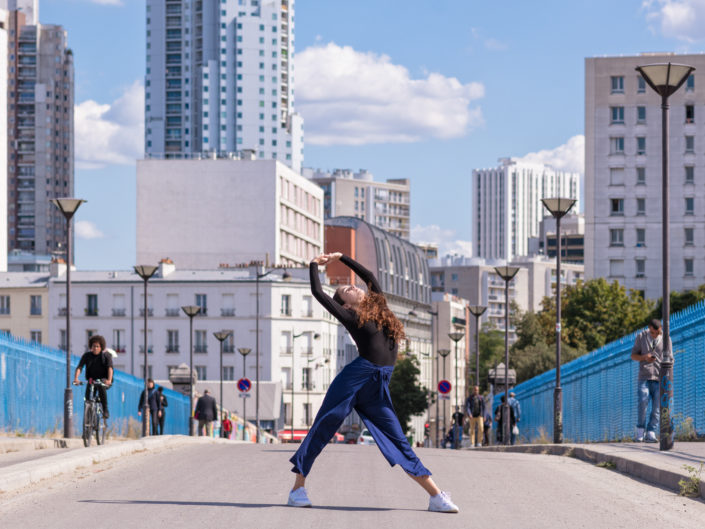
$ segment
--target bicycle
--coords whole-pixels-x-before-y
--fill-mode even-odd
[[[96,387],[99,386],[110,388],[100,379],[89,379],[88,383],[90,386],[88,397],[84,399],[84,407],[83,430],[82,436],[85,447],[89,447],[94,433],[95,435],[96,443],[100,445],[104,444],[106,431],[106,420],[103,420],[103,411]],[[83,385],[83,381],[76,384],[74,381],[74,385]]]

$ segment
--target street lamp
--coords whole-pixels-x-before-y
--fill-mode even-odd
[[[557,250],[556,255],[557,264],[556,273],[556,362],[556,379],[554,391],[554,443],[559,444],[563,442],[562,399],[562,391],[560,379],[561,361],[561,263],[562,256],[560,224],[561,218],[567,214],[577,201],[575,199],[567,198],[543,198],[542,202],[545,208],[549,211],[556,221],[556,246]]]
[[[71,438],[73,430],[73,392],[71,384],[71,369],[70,362],[71,358],[70,347],[70,276],[72,256],[71,253],[71,220],[77,210],[85,200],[65,197],[50,200],[61,212],[66,220],[67,247],[66,258],[66,355],[66,387],[64,391],[64,438]]]
[[[297,334],[296,335],[292,329],[292,350],[291,385],[291,442],[294,442],[294,381],[295,359],[295,339],[296,339],[308,333],[304,332]],[[314,339],[318,339],[320,336],[317,332],[313,336]],[[310,374],[309,376],[309,380],[307,380],[307,388],[310,383]],[[307,403],[308,401],[308,393],[307,395]],[[306,414],[310,414],[308,410]],[[308,416],[307,421],[308,423]]]
[[[251,352],[251,348],[238,348],[238,352],[242,355],[243,361],[243,378],[246,378],[246,369],[245,360],[247,355]],[[247,423],[246,414],[246,410],[247,394],[243,394],[243,442],[245,439],[245,432]]]
[[[275,271],[277,269],[273,269],[259,274],[259,264],[255,272],[256,281],[256,345],[255,349],[256,367],[256,386],[255,390],[256,406],[256,442],[260,443],[260,430],[259,407],[259,397],[260,391],[259,376],[260,370],[259,329],[259,317],[260,313],[259,308],[259,288],[260,280]],[[285,268],[281,280],[288,281],[292,278]]]
[[[661,96],[662,134],[662,277],[663,284],[662,301],[663,335],[663,352],[659,375],[661,400],[660,419],[660,450],[670,450],[673,446],[672,428],[670,410],[673,398],[673,356],[670,347],[670,291],[669,248],[669,177],[668,166],[669,148],[668,144],[669,134],[669,124],[668,120],[669,110],[668,98],[683,85],[695,68],[688,65],[662,63],[640,66],[636,68],[650,87]]]
[[[510,437],[510,416],[508,388],[508,375],[509,367],[508,356],[509,308],[509,282],[515,277],[519,270],[519,267],[507,266],[494,267],[496,273],[505,281],[505,401],[503,407],[503,437],[503,444],[508,445]]]
[[[144,350],[143,354],[144,360],[144,395],[145,401],[143,404],[143,413],[142,436],[145,437],[148,435],[149,421],[149,417],[150,412],[149,408],[148,367],[148,308],[147,285],[148,281],[158,270],[158,266],[146,265],[138,265],[133,267],[135,272],[142,278],[144,285]]]
[[[189,336],[190,340],[189,355],[189,368],[190,372],[189,377],[189,400],[190,404],[189,415],[189,435],[194,436],[194,430],[193,413],[194,409],[193,404],[193,327],[193,319],[201,310],[200,306],[194,305],[181,306],[182,311],[189,317]]]
[[[219,342],[220,352],[220,398],[221,416],[224,408],[223,401],[223,346],[226,339],[232,335],[232,331],[221,331],[212,333]],[[222,419],[218,418],[219,422]],[[221,434],[222,437],[222,431]]]
[[[449,338],[455,342],[455,363],[454,367],[455,385],[455,407],[459,407],[458,400],[458,343],[466,334],[462,332],[452,332],[448,334]],[[458,440],[459,432],[456,432],[457,426],[454,430],[454,445],[456,449],[459,449],[459,445]],[[462,425],[459,426],[462,428]]]
[[[450,353],[450,349],[438,349],[438,353],[443,359],[443,374],[442,379],[445,380],[446,376],[446,358]],[[442,434],[445,439],[447,429],[446,414],[446,409],[447,407],[444,403],[443,408],[443,429]]]
[[[479,336],[479,328],[480,330],[479,321],[480,317],[483,315],[487,308],[488,307],[477,305],[475,306],[469,306],[468,308],[471,313],[475,318],[475,327],[476,331],[475,336],[476,340],[476,354],[475,377],[474,384],[479,386],[480,374],[479,375],[480,367],[480,359]]]

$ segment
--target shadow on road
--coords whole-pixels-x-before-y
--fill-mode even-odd
[[[285,504],[269,504],[247,503],[207,501],[200,502],[196,501],[144,500],[79,500],[80,503],[108,504],[119,505],[170,505],[193,506],[231,507],[240,508],[262,508],[281,507],[290,508]],[[367,512],[396,511],[405,510],[416,511],[416,509],[401,509],[366,507],[337,506],[316,506],[312,509],[358,512]]]

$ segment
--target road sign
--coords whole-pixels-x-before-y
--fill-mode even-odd
[[[247,393],[240,393],[237,395],[241,398],[250,398],[251,396],[251,394]]]
[[[247,393],[251,388],[252,384],[250,380],[246,378],[243,377],[237,381],[237,387],[240,392]]]
[[[451,385],[449,381],[445,380],[441,380],[438,384],[438,391],[442,394],[448,394],[451,390]]]
[[[442,400],[450,400],[450,395],[444,394],[440,394],[439,397]]]

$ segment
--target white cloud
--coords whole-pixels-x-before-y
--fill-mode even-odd
[[[471,241],[459,240],[455,231],[450,229],[444,229],[436,224],[425,226],[417,225],[411,228],[411,240],[415,243],[433,243],[438,245],[438,252],[439,256],[445,256],[449,254],[456,255],[462,255],[471,258],[473,245]]]
[[[646,18],[652,25],[652,29],[659,31],[664,36],[690,42],[701,40],[705,38],[705,0],[645,0],[642,5],[646,12]]]
[[[555,148],[529,153],[520,158],[515,158],[518,162],[544,164],[550,165],[556,169],[584,174],[585,140],[584,135],[577,135],[570,138],[566,143]]]
[[[297,55],[296,64],[297,80],[297,108],[304,117],[306,125],[306,143],[324,145],[340,144],[353,145],[390,142],[414,142],[429,138],[443,139],[460,137],[466,134],[468,129],[484,123],[480,107],[471,107],[471,102],[484,96],[484,85],[476,82],[464,84],[455,78],[432,72],[422,79],[412,79],[408,70],[404,66],[393,64],[388,56],[356,51],[352,47],[330,44],[310,47]]]
[[[98,228],[96,224],[90,221],[84,221],[79,221],[75,223],[75,233],[78,238],[83,239],[99,239],[104,237],[103,232]]]
[[[92,100],[87,100],[76,105],[74,114],[75,124],[76,164],[78,168],[99,168],[109,164],[134,164],[135,160],[143,156],[144,148],[144,88],[141,82],[135,81],[119,98],[109,104],[102,104]]]

